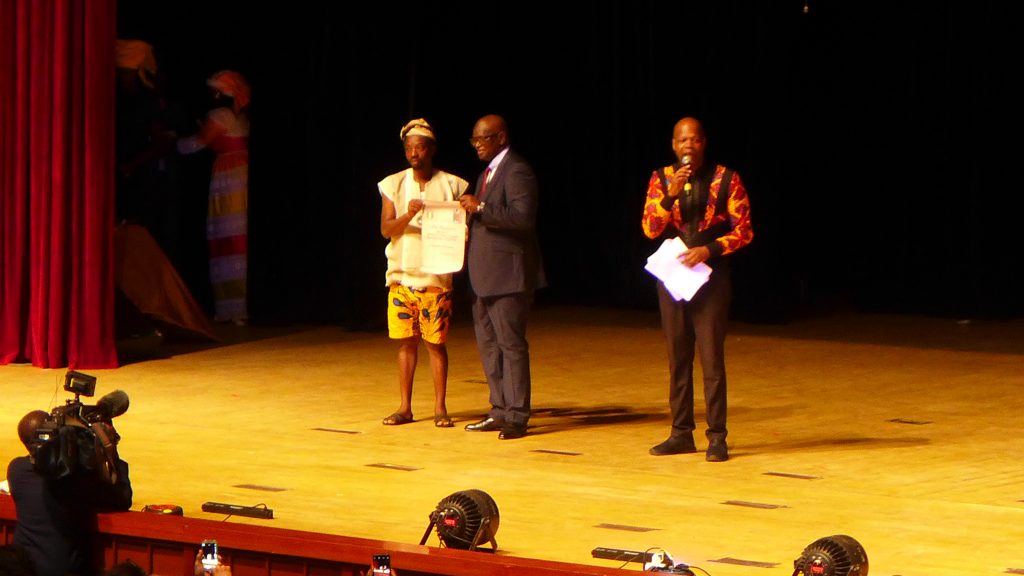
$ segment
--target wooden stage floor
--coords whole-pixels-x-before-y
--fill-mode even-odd
[[[349,332],[336,327],[227,328],[222,345],[164,344],[166,357],[135,362],[114,370],[85,371],[98,377],[97,397],[119,388],[129,393],[132,407],[115,421],[122,436],[121,454],[130,464],[137,510],[148,504],[178,504],[188,516],[221,519],[201,511],[203,501],[271,507],[274,520],[233,517],[226,520],[418,544],[437,502],[456,491],[479,488],[493,497],[500,509],[499,554],[617,567],[621,562],[591,558],[593,548],[666,549],[676,561],[700,567],[714,576],[788,576],[803,548],[820,537],[846,533],[866,549],[872,575],[941,576],[1024,574],[1024,468],[1018,459],[1024,446],[1024,321],[959,322],[935,318],[834,313],[777,325],[732,324],[728,342],[731,459],[725,463],[705,463],[703,453],[655,458],[646,451],[669,433],[666,358],[656,312],[544,307],[534,311],[530,329],[534,415],[527,438],[498,442],[495,433],[467,433],[461,428],[486,412],[487,394],[469,322],[458,322],[450,337],[449,413],[457,420],[454,430],[432,426],[432,394],[426,352],[422,351],[414,399],[415,423],[387,428],[379,421],[397,407],[396,349],[383,333]],[[7,460],[23,452],[14,432],[19,417],[32,408],[48,409],[69,397],[60,387],[64,371],[13,365],[1,367],[0,455]],[[703,402],[698,388],[698,429],[703,429]]]

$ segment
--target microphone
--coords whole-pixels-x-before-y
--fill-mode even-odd
[[[689,154],[684,154],[681,158],[681,162],[683,166],[689,167],[692,162],[692,156]],[[692,185],[689,177],[684,185],[684,191],[688,196],[692,189]]]
[[[94,408],[85,415],[85,419],[90,422],[108,421],[125,413],[129,407],[129,397],[123,390],[116,390],[107,394],[98,400]]]

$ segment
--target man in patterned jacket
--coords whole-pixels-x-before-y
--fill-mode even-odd
[[[694,440],[693,363],[695,344],[700,353],[707,417],[707,461],[718,462],[728,460],[726,417],[727,407],[724,346],[731,295],[729,255],[750,243],[753,237],[748,196],[738,173],[722,165],[705,164],[705,135],[701,122],[687,116],[676,123],[671,145],[679,162],[655,171],[649,182],[642,221],[643,232],[650,239],[678,236],[689,249],[680,256],[681,263],[691,267],[704,262],[713,269],[710,278],[689,301],[675,300],[661,281],[657,285],[662,325],[668,342],[672,428],[669,438],[648,451],[654,456],[697,452]]]

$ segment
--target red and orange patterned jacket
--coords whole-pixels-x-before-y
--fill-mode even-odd
[[[738,173],[728,170],[732,176],[728,188],[728,197],[724,210],[717,210],[723,175],[728,171],[723,165],[717,165],[709,189],[708,198],[703,217],[698,224],[698,232],[702,232],[720,224],[728,223],[728,232],[714,239],[706,244],[713,258],[729,254],[749,244],[754,237],[751,224],[749,199]],[[642,227],[645,235],[652,239],[659,238],[668,228],[671,234],[684,231],[686,224],[681,214],[678,202],[672,202],[670,210],[665,208],[663,202],[666,196],[665,183],[672,179],[674,172],[674,166],[668,166],[660,170],[654,171],[649,182],[642,220]]]

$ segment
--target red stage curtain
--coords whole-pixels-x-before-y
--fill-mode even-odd
[[[114,206],[114,45],[116,37],[116,0],[0,0],[0,363],[29,362],[38,367],[109,368],[118,366],[115,348],[113,238]]]

